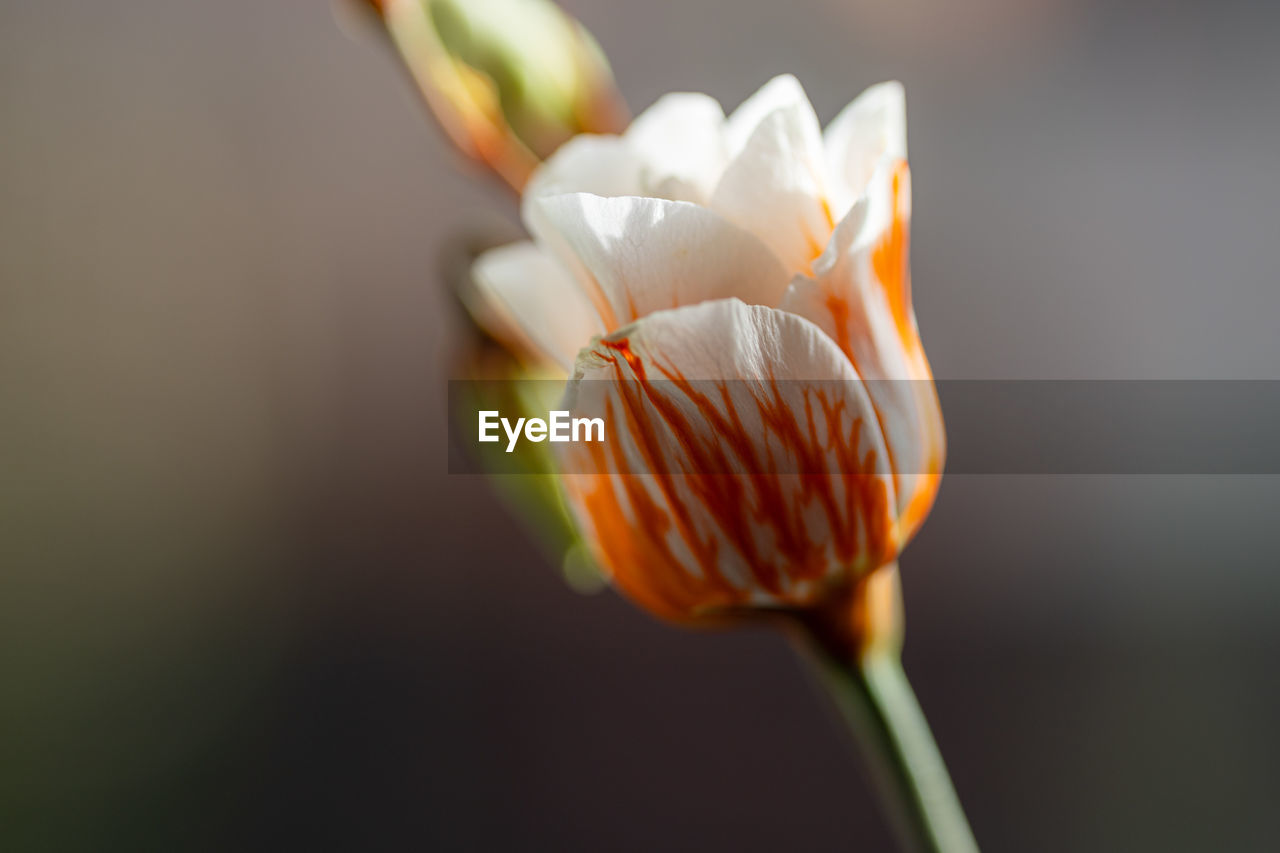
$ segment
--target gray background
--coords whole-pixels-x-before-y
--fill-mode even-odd
[[[510,219],[510,199],[458,166],[378,39],[324,3],[64,2],[0,7],[0,845],[8,849],[890,849],[887,834],[843,739],[779,638],[764,633],[690,634],[659,625],[610,593],[584,597],[569,590],[482,481],[446,475],[444,387],[454,331],[436,273],[440,254],[457,236]],[[1277,379],[1280,28],[1275,7],[1060,0],[575,1],[567,4],[600,39],[634,108],[673,88],[709,91],[731,106],[778,71],[797,73],[825,121],[865,85],[895,76],[907,84],[914,194],[913,268],[917,311],[935,372],[942,378]],[[933,516],[902,561],[909,623],[906,662],[986,851],[1273,850],[1280,783],[1280,589],[1274,519],[1280,488],[1277,477],[956,477],[946,480]]]

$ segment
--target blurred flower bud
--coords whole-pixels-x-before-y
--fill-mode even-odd
[[[372,0],[434,114],[461,152],[486,164],[516,190],[522,188],[535,167],[574,134],[619,132],[628,119],[606,60],[589,32],[548,0]]]

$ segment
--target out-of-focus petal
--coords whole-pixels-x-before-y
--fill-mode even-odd
[[[829,337],[809,321],[776,309],[723,300],[656,313],[599,341],[580,355],[563,406],[576,417],[599,417],[605,421],[605,442],[563,444],[562,469],[567,497],[599,561],[627,593],[651,611],[677,620],[749,605],[800,606],[817,600],[829,584],[877,566],[896,555],[895,497],[887,457],[872,406],[852,365]]]
[[[727,160],[727,149],[723,131],[725,118],[721,105],[708,95],[694,93],[673,93],[664,96],[636,118],[625,133],[626,139],[643,163],[641,178],[646,195],[672,198],[669,193],[679,193],[679,200],[705,202],[713,190]]]
[[[526,227],[534,238],[561,260],[580,282],[594,302],[600,296],[588,273],[554,227],[547,222],[541,206],[544,197],[562,194],[583,192],[605,197],[638,195],[642,192],[641,175],[642,164],[629,143],[620,136],[604,135],[581,135],[570,140],[536,170],[526,186],[522,199],[521,214]],[[602,317],[609,316],[605,306],[595,304]]]
[[[731,296],[756,304],[776,305],[786,291],[789,275],[758,239],[708,209],[689,203],[642,197],[605,198],[581,193],[544,197],[538,204],[552,244],[570,252],[569,263],[576,265],[608,331],[655,311]]]
[[[842,110],[826,129],[824,139],[832,200],[837,216],[842,216],[862,193],[878,163],[886,156],[896,161],[907,159],[905,100],[903,87],[898,81],[888,81],[869,88]]]
[[[772,79],[739,105],[728,118],[725,127],[725,134],[730,156],[736,156],[742,150],[761,122],[769,115],[781,109],[807,108],[812,111],[807,95],[797,78],[790,74],[783,74]]]
[[[518,344],[527,351],[536,352],[570,370],[579,351],[603,331],[598,316],[568,271],[554,259],[527,240],[490,250],[479,257],[473,267],[473,279],[489,310],[497,314],[500,326],[519,337]]]
[[[828,248],[815,264],[814,277],[796,277],[782,303],[782,308],[813,321],[835,341],[867,383],[893,463],[904,536],[908,536],[927,514],[937,490],[945,454],[945,436],[935,387],[920,339],[910,299],[908,255],[910,206],[910,177],[905,161],[885,159],[872,177],[866,193],[837,228]]]
[[[764,240],[791,272],[807,271],[828,241],[834,225],[826,198],[824,154],[817,117],[806,100],[773,110],[759,123],[742,150],[727,168],[712,197],[710,207]]]
[[[534,172],[524,190],[522,202],[522,216],[526,226],[536,237],[541,229],[535,201],[544,196],[578,192],[584,192],[602,196],[638,195],[642,193],[641,176],[642,163],[628,142],[620,136],[583,134],[573,138],[562,146]]]

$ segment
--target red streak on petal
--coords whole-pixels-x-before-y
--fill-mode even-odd
[[[624,338],[616,341],[611,341],[607,339],[600,339],[600,345],[620,354],[638,380],[644,381],[646,375],[644,363],[631,349],[629,339]],[[618,378],[623,378],[620,373]]]
[[[602,445],[585,445],[594,474],[572,475],[565,483],[590,520],[599,557],[618,583],[638,603],[666,618],[687,619],[765,599],[784,605],[808,605],[828,581],[848,581],[850,572],[870,569],[896,557],[897,535],[885,479],[875,473],[875,452],[860,453],[863,419],[816,388],[805,389],[803,411],[797,411],[774,379],[751,394],[765,434],[746,428],[736,405],[749,385],[739,384],[739,400],[732,399],[727,382],[715,382],[719,400],[697,388],[676,369],[654,364],[667,380],[660,388],[647,380],[644,365],[624,340],[603,343],[616,372],[619,413],[608,403],[606,444],[612,455],[607,458]],[[634,447],[648,475],[621,473],[637,468],[624,458],[624,437]],[[815,541],[809,520],[816,505],[827,531]],[[793,464],[797,473],[776,473],[776,466]],[[730,577],[732,567],[745,568],[746,578]],[[696,417],[678,403],[678,397],[692,403]],[[778,462],[775,449],[791,458]]]

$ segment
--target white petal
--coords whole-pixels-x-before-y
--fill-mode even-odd
[[[783,74],[772,79],[742,103],[727,120],[725,131],[730,155],[735,156],[740,152],[763,119],[779,109],[792,108],[812,108],[803,87],[793,75]]]
[[[904,90],[900,82],[890,81],[869,88],[842,110],[827,128],[824,138],[832,198],[838,216],[842,216],[862,193],[878,163],[886,156],[896,159],[907,159],[905,104]]]
[[[640,178],[642,164],[629,143],[620,136],[582,134],[571,139],[563,145],[533,173],[523,192],[522,215],[526,226],[533,235],[540,236],[543,224],[539,221],[536,200],[544,196],[575,192],[586,192],[602,196],[638,195],[643,191]]]
[[[533,243],[525,241],[497,248],[482,254],[473,265],[473,277],[477,289],[503,325],[517,332],[522,346],[541,354],[570,370],[580,349],[590,344],[592,338],[603,331],[596,313],[567,270]]]
[[[828,241],[834,226],[826,200],[824,157],[817,118],[806,101],[777,109],[761,121],[739,155],[730,163],[712,197],[710,206],[730,220],[751,231],[767,244],[791,272],[806,271]]]
[[[873,408],[853,368],[828,337],[808,321],[776,309],[725,300],[656,313],[601,340],[580,356],[563,405],[573,416],[605,419],[605,443],[561,444],[565,490],[599,561],[627,593],[660,614],[680,619],[739,605],[801,605],[813,601],[833,578],[853,575],[893,558],[897,546],[892,483]]]
[[[940,409],[929,366],[921,345],[910,300],[908,261],[909,175],[903,160],[894,165],[886,161],[874,174],[866,196],[859,200],[837,229],[826,252],[815,264],[815,278],[796,277],[782,303],[782,308],[813,321],[839,345],[867,383],[896,472],[898,507],[907,533],[922,520],[931,503],[943,465],[945,439]]]
[[[644,196],[675,201],[683,201],[706,206],[709,200],[710,192],[706,190],[703,184],[697,183],[690,179],[677,176],[668,176],[660,178],[656,175],[646,175],[644,179],[645,187]]]
[[[581,134],[567,141],[533,173],[524,191],[525,197],[570,192],[588,192],[605,196],[636,194],[639,188],[638,177],[641,164],[628,142],[621,137],[612,135]]]
[[[626,132],[625,137],[644,164],[641,176],[645,195],[670,197],[667,193],[679,191],[683,200],[702,202],[708,198],[727,161],[727,148],[724,137],[725,116],[719,103],[707,95],[692,93],[672,93],[664,96],[636,118]]]
[[[706,208],[683,202],[637,197],[604,198],[577,193],[544,198],[538,203],[554,244],[571,253],[569,262],[577,266],[595,292],[593,298],[606,328],[611,330],[654,311],[731,296],[756,304],[775,305],[787,288],[788,274],[759,240]]]

